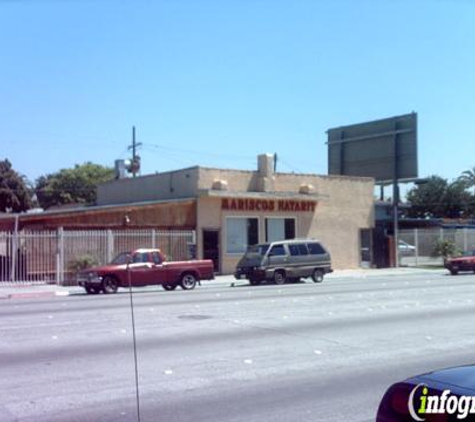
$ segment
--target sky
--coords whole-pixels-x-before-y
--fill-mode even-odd
[[[143,175],[198,165],[222,168],[255,170],[258,153],[278,153],[278,171],[327,174],[327,129],[413,112],[418,112],[418,148],[419,178],[435,174],[451,180],[475,165],[475,2],[467,0],[357,0],[133,0],[0,0],[0,159],[9,159],[15,169],[32,181],[43,175],[89,161],[112,167],[116,159],[129,159],[133,125],[136,130]]]

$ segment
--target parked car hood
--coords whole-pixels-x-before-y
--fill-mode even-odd
[[[125,269],[126,265],[109,265],[105,264],[107,265],[102,265],[91,267],[88,268],[80,271],[80,273],[85,273],[96,272],[98,273],[110,271],[110,270]]]
[[[416,377],[418,382],[430,384],[434,382],[446,385],[450,388],[450,386],[471,390],[475,392],[475,365],[469,365],[439,370]]]
[[[239,261],[237,265],[239,267],[251,267],[260,266],[264,257],[260,254],[256,253],[248,253],[242,257]]]

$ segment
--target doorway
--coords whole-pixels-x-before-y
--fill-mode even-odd
[[[219,273],[220,269],[220,261],[219,256],[220,258],[219,237],[219,230],[215,229],[216,230],[203,230],[203,259],[212,259],[214,266],[214,271]]]

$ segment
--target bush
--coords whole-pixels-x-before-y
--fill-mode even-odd
[[[455,255],[459,254],[460,251],[457,248],[454,242],[449,240],[440,239],[435,242],[434,248],[432,252],[432,256],[437,257],[442,257],[445,259],[444,260]]]
[[[77,272],[87,268],[98,264],[98,260],[94,257],[90,255],[83,255],[73,260],[68,263],[68,268],[70,271]]]

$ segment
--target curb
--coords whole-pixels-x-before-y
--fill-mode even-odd
[[[56,292],[52,291],[54,292],[32,292],[16,293],[4,294],[0,294],[0,300],[11,299],[25,299],[44,298],[60,296],[64,297],[70,295],[70,291],[64,292]]]

